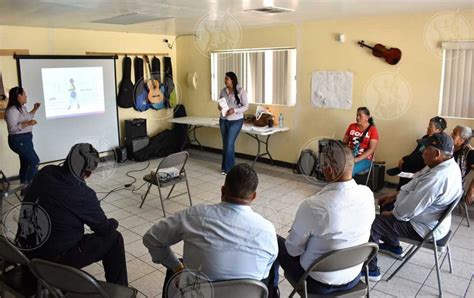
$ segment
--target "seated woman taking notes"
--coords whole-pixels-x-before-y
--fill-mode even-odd
[[[376,149],[379,137],[377,129],[374,124],[374,120],[370,115],[370,111],[365,107],[359,107],[357,110],[356,123],[350,124],[345,133],[343,141],[352,151],[355,158],[355,164],[353,170],[353,176],[363,172],[370,168],[374,153]]]

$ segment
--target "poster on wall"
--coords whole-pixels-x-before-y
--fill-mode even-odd
[[[5,111],[8,102],[5,94],[5,90],[4,88],[2,74],[0,70],[0,119],[4,119]]]
[[[311,98],[311,102],[313,106],[321,108],[351,109],[352,105],[353,72],[329,71],[316,71],[312,73]]]

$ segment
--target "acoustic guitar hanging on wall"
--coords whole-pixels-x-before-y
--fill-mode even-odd
[[[372,54],[377,57],[383,58],[388,63],[392,65],[396,65],[400,60],[402,54],[400,49],[396,48],[386,48],[384,45],[380,44],[376,44],[376,45],[372,47],[365,44],[363,40],[362,40],[357,43],[362,47],[366,47],[370,49],[372,49]]]

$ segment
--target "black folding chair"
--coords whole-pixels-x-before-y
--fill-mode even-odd
[[[452,202],[442,215],[439,220],[436,226],[421,241],[405,238],[398,239],[402,242],[408,243],[412,245],[408,251],[403,258],[403,261],[397,269],[388,277],[387,281],[390,281],[400,270],[413,256],[421,247],[432,250],[434,254],[438,285],[439,295],[442,296],[442,290],[438,252],[442,254],[442,253],[446,252],[446,256],[448,257],[449,267],[449,272],[452,273],[452,264],[450,252],[449,241],[452,234],[451,229],[443,238],[433,242],[433,234],[439,227],[449,216],[462,198],[462,195]]]
[[[28,297],[37,295],[38,297],[41,290],[41,285],[30,269],[30,261],[19,249],[2,236],[0,236],[0,257],[2,258],[1,273],[0,277],[1,297],[5,297],[4,292],[5,290],[17,297]]]
[[[52,288],[60,290],[55,292],[61,296],[68,295],[66,296],[83,297],[89,297],[93,295],[101,297],[112,298],[125,298],[136,297],[138,291],[136,289],[111,283],[96,280],[94,277],[83,271],[75,268],[39,259],[33,259],[30,264],[33,272],[47,284]]]

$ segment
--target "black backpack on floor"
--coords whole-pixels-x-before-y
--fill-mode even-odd
[[[309,177],[314,175],[317,165],[317,157],[315,153],[310,149],[306,149],[301,152],[297,163],[297,167],[296,172],[300,174],[302,174]]]

